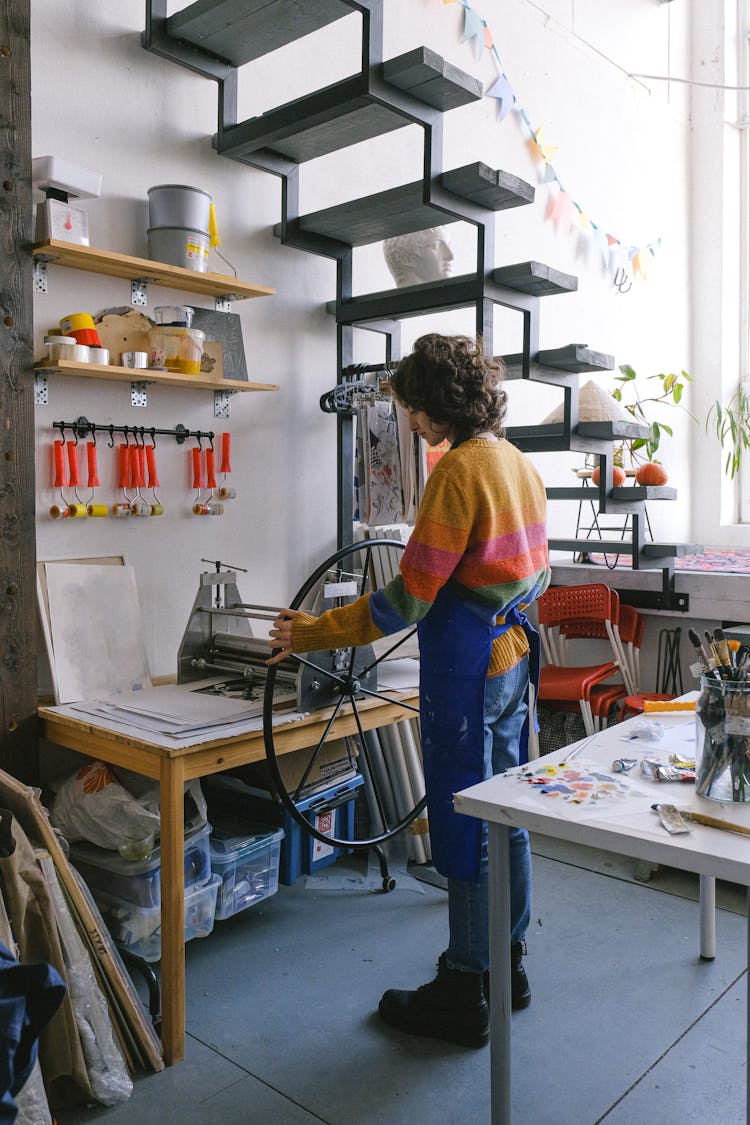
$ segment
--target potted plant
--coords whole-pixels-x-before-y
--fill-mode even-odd
[[[743,451],[750,450],[750,384],[741,384],[726,406],[722,406],[717,399],[708,412],[705,425],[707,433],[713,420],[716,435],[723,449],[728,446],[725,471],[732,480],[740,469]]]
[[[666,483],[667,478],[666,471],[655,456],[660,446],[663,434],[673,435],[673,428],[664,422],[652,421],[646,408],[647,404],[675,406],[683,410],[695,421],[694,416],[681,404],[686,384],[694,380],[683,368],[678,374],[674,372],[651,375],[646,378],[657,383],[654,393],[643,396],[639,393],[637,373],[630,364],[619,365],[620,374],[614,378],[620,384],[612,392],[613,397],[633,416],[634,420],[649,427],[649,436],[627,440],[622,445],[627,449],[637,482],[644,485],[660,485]]]

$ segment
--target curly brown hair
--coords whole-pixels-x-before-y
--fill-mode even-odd
[[[412,353],[400,361],[391,380],[391,387],[398,400],[411,409],[424,411],[433,422],[450,425],[455,441],[462,441],[484,431],[491,431],[499,437],[503,436],[503,423],[507,410],[507,395],[501,384],[506,369],[501,359],[485,356],[481,343],[465,336],[447,336],[431,333],[416,339]]]

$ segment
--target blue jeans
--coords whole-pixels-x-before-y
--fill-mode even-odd
[[[519,740],[528,711],[529,674],[527,657],[507,672],[490,678],[486,682],[484,712],[484,769],[486,778],[519,764]],[[464,971],[482,972],[489,966],[487,828],[484,824],[480,878],[476,882],[448,879],[449,943],[446,956],[448,967]],[[512,828],[510,834],[511,942],[521,941],[525,936],[530,917],[531,897],[531,866],[528,834],[524,829]]]

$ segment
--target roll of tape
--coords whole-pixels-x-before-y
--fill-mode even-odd
[[[112,506],[112,515],[119,518],[130,517],[131,515],[131,509],[129,504],[116,504]]]
[[[219,490],[219,495],[222,500],[230,500],[236,498],[237,493],[235,489],[230,487],[221,487]]]
[[[54,519],[63,518],[67,518],[68,514],[68,507],[63,508],[57,504],[50,507],[49,512],[50,517]]]
[[[89,504],[87,509],[88,517],[106,517],[109,511],[107,505],[99,504]]]
[[[126,351],[121,354],[121,365],[125,367],[136,369],[146,369],[148,366],[148,353],[137,351]]]
[[[204,515],[208,514],[208,509],[206,505],[197,501],[193,506],[192,509],[193,514],[200,515]]]
[[[150,512],[151,516],[160,516],[164,514],[164,510],[163,506],[159,503],[151,504],[151,510]]]
[[[68,509],[68,516],[75,518],[83,517],[87,515],[87,506],[81,503],[75,503],[73,504],[69,504]]]
[[[224,515],[224,505],[219,503],[217,504],[211,504],[207,513],[213,516]]]

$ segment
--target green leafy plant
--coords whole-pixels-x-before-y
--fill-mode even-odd
[[[681,404],[686,384],[694,381],[686,371],[655,374],[646,378],[648,382],[654,381],[657,385],[653,394],[640,395],[638,387],[638,375],[630,364],[619,365],[620,375],[614,377],[619,384],[612,392],[613,397],[633,416],[634,420],[649,427],[649,437],[631,439],[625,442],[633,465],[657,460],[655,455],[659,449],[663,435],[674,436],[672,427],[663,422],[652,421],[649,417],[648,404],[676,406],[686,412],[693,421],[697,421],[691,413]]]
[[[740,386],[725,407],[717,400],[709,410],[706,419],[706,433],[712,425],[723,449],[728,447],[725,469],[730,478],[734,478],[741,466],[743,452],[750,449],[750,391],[747,386]]]

